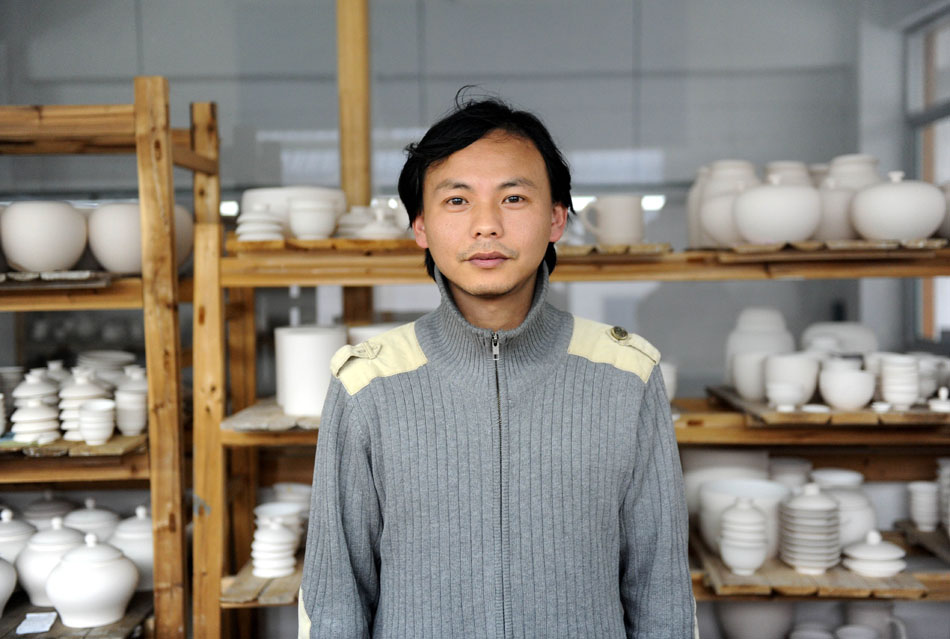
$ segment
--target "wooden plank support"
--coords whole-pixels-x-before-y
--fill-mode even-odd
[[[200,154],[187,147],[175,145],[172,150],[173,164],[176,166],[211,175],[217,174],[218,166],[217,160]]]
[[[48,311],[65,310],[128,309],[142,308],[143,301],[142,282],[141,278],[124,278],[114,281],[104,288],[52,290],[39,292],[33,291],[0,291],[0,311]]]
[[[201,461],[200,472],[195,472],[194,485],[195,498],[194,535],[194,633],[196,637],[214,638],[222,635],[222,622],[220,608],[221,580],[228,551],[225,529],[225,457],[220,425],[225,415],[225,399],[226,377],[223,356],[225,352],[223,291],[220,285],[220,265],[223,235],[219,224],[199,221],[195,226],[195,253],[194,364],[194,457]]]
[[[214,164],[208,171],[196,170],[193,182],[195,216],[198,223],[220,223],[219,137],[216,110],[216,105],[212,103],[196,103],[191,106],[192,127],[190,132],[191,144],[194,152],[212,160]]]
[[[147,453],[143,452],[114,457],[75,457],[66,459],[62,457],[38,458],[17,457],[13,458],[5,457],[0,462],[3,470],[0,474],[0,484],[17,484],[33,482],[79,482],[88,481],[92,478],[101,481],[143,480],[149,478],[149,461]]]
[[[180,365],[181,347],[177,300],[178,277],[174,238],[174,195],[167,79],[159,77],[136,77],[135,82],[135,125],[142,237],[142,277],[147,373],[149,385],[149,443],[151,475],[162,479],[151,483],[151,496],[155,557],[163,559],[155,562],[155,582],[156,638],[183,637],[186,625],[188,580],[185,571],[185,519],[183,511],[184,463],[182,432]]]
[[[121,136],[125,139],[134,140],[135,130],[135,110],[132,104],[110,105],[0,106],[0,141],[6,142],[13,141],[58,139],[65,140],[80,140],[100,138],[114,138]]]

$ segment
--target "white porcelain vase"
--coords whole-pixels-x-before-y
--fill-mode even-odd
[[[934,185],[920,181],[903,179],[904,174],[899,171],[889,173],[890,181],[863,189],[856,194],[852,203],[852,221],[856,230],[863,238],[871,240],[916,240],[930,237],[941,225],[947,215],[947,204],[943,192]]]
[[[15,202],[5,209],[0,217],[0,243],[7,261],[11,267],[19,271],[40,272],[66,270],[72,268],[79,260],[86,246],[87,230],[85,217],[68,203],[51,201],[24,201]]]
[[[772,174],[769,183],[746,190],[737,197],[734,206],[735,225],[744,240],[751,243],[779,243],[803,241],[811,237],[817,229],[821,220],[821,199],[817,190],[809,184],[784,183],[782,174]]]

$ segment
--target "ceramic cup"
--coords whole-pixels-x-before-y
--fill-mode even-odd
[[[585,228],[595,236],[598,243],[607,245],[614,244],[625,245],[636,244],[642,241],[644,235],[641,196],[631,194],[601,196],[579,212],[579,218]],[[596,226],[590,219],[591,212],[595,215],[597,220]]]
[[[845,617],[848,625],[855,625],[864,626],[876,629],[882,639],[907,639],[907,631],[904,622],[893,614],[893,603],[889,602],[867,601],[852,601],[845,606]]]

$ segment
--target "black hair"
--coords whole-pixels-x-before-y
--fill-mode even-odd
[[[433,125],[418,143],[412,143],[406,147],[407,158],[398,179],[398,193],[409,215],[410,225],[422,212],[424,179],[429,168],[458,151],[465,148],[494,131],[502,131],[532,143],[544,160],[553,203],[563,205],[570,212],[574,212],[571,196],[571,177],[569,167],[547,129],[537,116],[527,111],[517,110],[495,97],[472,100],[466,99],[465,94],[471,87],[465,86],[456,93],[454,110]],[[553,272],[556,262],[556,254],[553,243],[549,243],[544,258],[549,273]],[[434,278],[434,262],[428,249],[424,252],[427,273]]]

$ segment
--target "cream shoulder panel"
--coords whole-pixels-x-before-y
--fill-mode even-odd
[[[660,352],[642,337],[608,325],[582,318],[574,317],[574,325],[572,337],[567,351],[596,363],[607,363],[621,370],[636,374],[645,384],[649,378],[655,365],[660,361]]]
[[[305,609],[302,588],[298,591],[298,630],[297,635],[298,639],[309,639],[311,630],[311,621]]]
[[[330,364],[332,373],[341,381],[349,394],[354,395],[370,383],[373,379],[390,376],[414,370],[427,363],[427,359],[417,339],[413,322],[396,328],[357,345],[341,347],[333,357]]]

